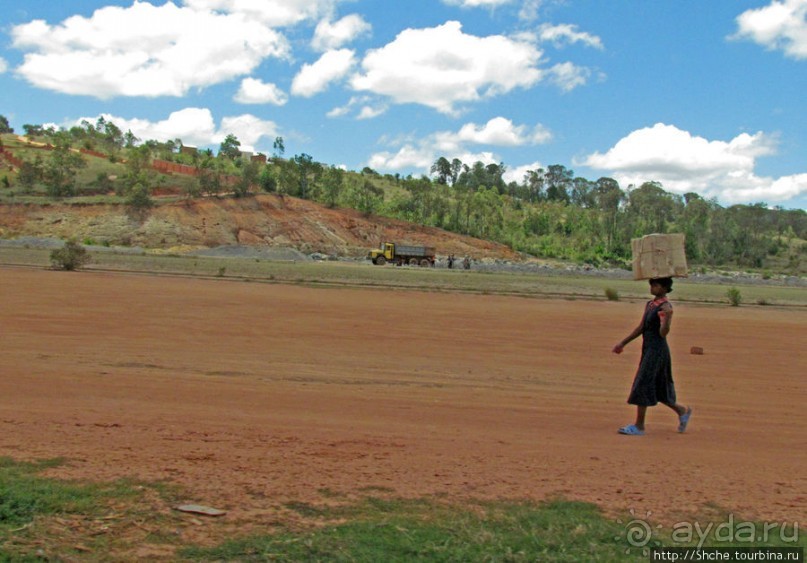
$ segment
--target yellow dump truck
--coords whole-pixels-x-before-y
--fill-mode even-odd
[[[434,266],[436,252],[434,247],[403,245],[387,242],[383,242],[379,248],[370,250],[368,257],[375,265],[383,265],[389,262],[398,265],[418,265],[422,267],[430,267]]]

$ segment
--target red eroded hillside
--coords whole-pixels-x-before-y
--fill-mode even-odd
[[[140,220],[127,215],[125,206],[108,204],[84,205],[53,203],[46,205],[0,204],[0,238],[13,238],[24,236],[90,239],[100,244],[141,246],[147,248],[210,247],[240,244],[244,245],[294,248],[307,253],[315,252],[343,256],[363,256],[369,248],[378,246],[382,241],[434,246],[440,256],[452,253],[461,256],[518,260],[519,255],[503,245],[384,217],[366,216],[351,209],[329,209],[317,203],[290,197],[264,194],[245,198],[206,198],[187,202],[161,203]]]
[[[383,241],[436,247],[438,254],[517,260],[520,256],[506,246],[445,231],[378,216],[367,216],[351,209],[330,209],[312,201],[266,194],[237,199],[227,196],[221,198],[213,197],[171,203],[165,200],[180,195],[183,191],[169,178],[196,174],[193,168],[156,159],[151,162],[154,169],[168,176],[167,184],[153,191],[159,204],[142,217],[131,217],[123,204],[81,204],[49,200],[41,204],[0,203],[0,238],[14,238],[23,236],[91,240],[99,244],[121,245],[168,249],[242,245],[292,248],[308,253],[318,252],[337,256],[364,256],[369,248],[376,247]],[[53,146],[17,136],[2,155],[12,168],[20,163],[10,148],[52,150]],[[91,165],[109,161],[107,155],[86,149],[77,149]]]

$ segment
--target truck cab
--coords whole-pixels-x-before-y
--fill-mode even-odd
[[[383,265],[388,261],[392,261],[395,257],[395,244],[387,242],[381,244],[380,248],[371,250],[368,257],[375,265]]]

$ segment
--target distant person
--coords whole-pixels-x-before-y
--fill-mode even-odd
[[[645,430],[645,416],[648,407],[656,405],[660,402],[675,411],[679,419],[678,432],[685,432],[693,410],[676,403],[676,394],[672,374],[670,350],[666,338],[670,331],[673,312],[673,308],[667,297],[672,290],[672,277],[650,279],[650,292],[655,298],[647,303],[641,322],[630,334],[616,345],[612,351],[617,354],[621,354],[627,344],[641,335],[643,339],[640,362],[627,403],[637,406],[636,422],[618,429],[619,434],[642,436]]]
[[[467,256],[465,256],[463,260],[463,268],[466,270],[470,270],[471,264],[470,258]]]
[[[447,267],[450,269],[454,268],[453,267],[454,259],[454,255],[452,254],[451,253],[448,257],[448,262]]]

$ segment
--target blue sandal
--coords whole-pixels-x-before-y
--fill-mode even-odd
[[[685,433],[690,418],[692,413],[691,407],[689,407],[684,415],[679,416],[679,420],[678,433]]]
[[[618,433],[626,435],[631,435],[640,436],[644,435],[644,431],[639,429],[635,424],[632,424],[619,428]]]

